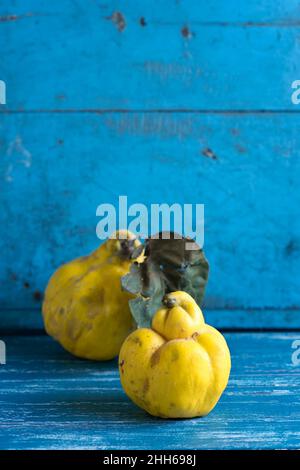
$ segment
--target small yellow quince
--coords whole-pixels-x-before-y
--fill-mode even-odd
[[[167,418],[188,418],[207,415],[217,403],[228,382],[231,365],[230,353],[224,337],[214,328],[205,323],[201,310],[190,295],[180,290],[166,295],[164,299],[164,307],[157,311],[152,320],[152,329],[144,328],[138,329],[131,333],[122,345],[119,360],[119,368],[122,386],[127,395],[140,407],[144,409],[152,415]]]
[[[96,360],[108,360],[118,355],[122,343],[126,337],[135,327],[135,323],[131,315],[128,302],[133,296],[121,290],[121,277],[129,271],[132,262],[131,255],[141,245],[132,233],[125,231],[119,231],[88,256],[81,257],[61,266],[53,275],[48,284],[42,309],[46,332],[56,339],[66,350],[79,357]]]

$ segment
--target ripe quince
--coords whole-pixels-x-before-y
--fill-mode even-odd
[[[182,291],[177,291],[167,294],[164,298],[164,305],[155,314],[152,320],[152,328],[140,328],[131,333],[122,345],[119,358],[119,368],[122,385],[126,394],[139,406],[152,415],[164,418],[188,418],[207,415],[217,403],[227,384],[230,372],[231,364],[230,353],[225,339],[220,332],[205,323],[201,310],[190,295]]]
[[[142,256],[140,252],[141,244],[132,233],[125,231],[118,231],[90,255],[81,257],[61,266],[52,276],[46,289],[42,311],[46,330],[48,334],[56,339],[66,350],[79,357],[96,360],[108,360],[118,355],[122,343],[127,336],[135,327],[135,323],[131,315],[128,302],[134,296],[122,290],[121,285],[121,277],[128,272],[133,261],[132,257],[136,251],[139,260]]]

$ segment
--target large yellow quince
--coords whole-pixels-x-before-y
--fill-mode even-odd
[[[152,319],[152,329],[146,328],[138,329],[131,333],[122,345],[119,358],[119,368],[122,386],[127,395],[140,407],[144,409],[152,415],[167,418],[188,418],[207,415],[214,407],[218,401],[227,384],[230,372],[231,362],[229,349],[223,336],[213,327],[205,324],[201,310],[190,295],[180,290],[166,295],[164,299],[164,307],[158,310]]]
[[[52,276],[48,284],[42,309],[46,332],[56,339],[66,350],[79,357],[96,360],[108,360],[118,355],[122,343],[126,337],[135,327],[135,323],[131,315],[128,302],[133,296],[121,290],[121,277],[128,272],[133,261],[131,258],[133,251],[141,244],[132,233],[125,231],[119,231],[88,256],[81,257],[61,266]]]

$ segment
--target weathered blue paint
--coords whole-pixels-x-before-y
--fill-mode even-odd
[[[0,75],[8,84],[8,109],[18,110],[65,109],[179,109],[294,109],[291,99],[291,83],[300,76],[299,48],[297,39],[300,25],[300,12],[298,1],[263,2],[253,1],[246,7],[242,4],[237,7],[236,1],[182,2],[170,1],[162,2],[153,9],[151,2],[110,2],[104,5],[100,2],[75,2],[68,0],[47,2],[27,1],[25,6],[21,0],[15,2],[13,10],[1,7],[0,18],[1,35],[4,42],[0,50],[6,51],[1,58]],[[145,27],[141,23],[141,17],[146,23]]]
[[[299,2],[295,0],[234,2],[230,1],[184,1],[166,0],[153,8],[153,1],[112,1],[105,5],[101,1],[38,0],[2,2],[0,8],[0,47],[3,52],[0,63],[0,78],[7,82],[7,106],[0,106],[0,132],[1,222],[0,309],[30,309],[40,306],[42,293],[50,274],[63,262],[92,250],[98,243],[95,234],[97,205],[103,202],[116,203],[119,194],[129,195],[129,203],[176,202],[204,203],[206,212],[205,247],[211,266],[211,275],[207,291],[206,307],[212,309],[229,309],[225,327],[232,321],[232,327],[257,325],[251,309],[271,309],[297,312],[300,306],[300,281],[299,268],[300,226],[297,202],[299,175],[299,109],[290,103],[291,82],[300,77],[298,42],[300,22]],[[249,308],[249,321],[233,312]],[[290,323],[295,326],[295,315],[287,316],[283,313],[280,318],[293,318]]]
[[[232,371],[228,387],[215,409],[206,418],[187,420],[164,420],[152,418],[129,401],[121,389],[116,362],[96,363],[78,360],[70,356],[48,337],[6,337],[7,353],[7,364],[0,367],[0,448],[17,449],[65,449],[70,448],[89,449],[240,449],[300,448],[300,368],[291,364],[292,343],[295,338],[299,338],[296,333],[240,334],[225,335],[232,352]]]
[[[61,115],[2,115],[3,151],[1,162],[2,185],[1,268],[4,289],[0,293],[2,307],[19,308],[39,306],[40,295],[51,273],[63,262],[90,251],[99,244],[95,232],[97,220],[95,213],[97,205],[103,202],[117,203],[119,194],[129,195],[129,203],[140,202],[148,205],[153,202],[205,203],[205,249],[211,265],[211,275],[207,289],[206,306],[210,308],[263,308],[293,308],[300,305],[299,247],[300,239],[300,226],[296,196],[300,174],[299,160],[296,149],[300,147],[299,116],[285,115],[226,116],[166,114]],[[212,149],[217,159],[211,159],[203,154],[206,148]]]

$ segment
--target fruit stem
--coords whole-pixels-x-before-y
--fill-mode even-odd
[[[171,297],[167,295],[165,296],[164,296],[163,300],[163,304],[169,309],[173,308],[177,303],[176,299],[173,297]]]

